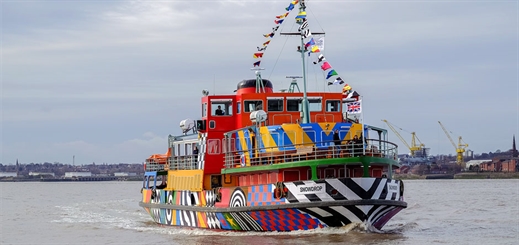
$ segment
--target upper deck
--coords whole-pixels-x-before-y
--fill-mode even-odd
[[[202,106],[201,117],[203,126],[201,131],[225,132],[253,125],[250,119],[250,114],[255,111],[260,110],[264,110],[267,114],[266,125],[275,125],[299,123],[302,121],[302,110],[303,92],[274,92],[272,84],[267,80],[263,79],[264,88],[256,88],[256,80],[245,80],[239,83],[235,94],[231,95],[209,95],[202,97]],[[342,122],[346,121],[346,103],[358,98],[349,98],[344,94],[337,92],[308,92],[307,95],[309,106],[310,122]]]

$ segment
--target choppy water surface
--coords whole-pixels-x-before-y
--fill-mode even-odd
[[[0,244],[233,244],[352,244],[519,244],[519,180],[407,180],[405,184],[405,198],[409,205],[384,227],[383,233],[367,233],[359,224],[340,229],[330,228],[311,231],[254,233],[242,232],[219,232],[207,230],[170,227],[156,225],[139,205],[141,182],[80,182],[44,183],[36,182],[14,183],[0,183],[0,229]]]

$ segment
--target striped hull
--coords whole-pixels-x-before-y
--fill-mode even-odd
[[[314,181],[285,182],[284,184],[288,191],[286,196],[280,199],[273,198],[274,184],[246,187],[235,187],[222,190],[222,197],[220,202],[216,202],[214,193],[210,191],[199,192],[154,190],[153,198],[145,198],[151,194],[144,191],[144,200],[140,204],[151,216],[156,223],[165,225],[240,231],[282,231],[305,230],[328,227],[339,227],[354,223],[363,223],[368,227],[372,227],[379,230],[395,215],[408,205],[403,200],[399,181],[383,178],[346,178],[342,179],[329,179]]]

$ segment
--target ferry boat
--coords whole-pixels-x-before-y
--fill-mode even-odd
[[[211,95],[204,89],[201,100],[201,118],[197,120],[186,119],[180,122],[181,133],[176,136],[169,135],[166,154],[153,154],[146,160],[140,205],[149,213],[154,222],[165,225],[236,231],[284,231],[305,230],[329,227],[342,227],[354,223],[362,223],[369,229],[380,230],[393,216],[406,207],[403,182],[392,178],[394,170],[400,167],[397,158],[397,145],[388,141],[388,135],[385,129],[365,124],[360,116],[362,97],[343,81],[319,51],[314,38],[321,33],[311,34],[306,16],[306,6],[303,0],[289,2],[283,14],[277,16],[271,33],[263,35],[268,39],[257,51],[264,51],[281,24],[295,8],[300,10],[295,18],[299,27],[297,32],[282,34],[300,37],[300,45],[295,50],[300,53],[302,64],[303,92],[300,91],[295,77],[288,90],[275,91],[273,83],[261,77],[260,60],[253,62],[256,78],[240,81],[234,94],[224,95]],[[321,66],[330,86],[344,85],[343,92],[307,92],[305,67],[312,54],[315,58],[313,64]],[[262,52],[253,54],[254,58],[262,58]]]

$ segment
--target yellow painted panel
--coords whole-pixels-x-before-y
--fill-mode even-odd
[[[352,124],[352,127],[351,125],[350,129],[346,135],[345,139],[342,140],[348,140],[353,139],[353,138],[356,134],[359,138],[362,131],[362,124],[360,124],[354,123],[356,124]]]
[[[207,225],[205,221],[203,215],[204,217],[203,213],[199,212],[197,212],[197,215],[199,227],[203,228],[207,228]]]
[[[239,132],[238,130],[238,135],[241,147],[244,152],[248,152],[249,149],[248,148],[247,142],[245,138],[244,132],[241,129]],[[246,164],[248,166],[250,166],[250,163],[249,154],[245,154]]]
[[[199,197],[200,203],[202,207],[206,206],[206,200],[205,195],[207,194],[203,191],[201,192],[199,192]]]
[[[269,149],[266,149],[266,152],[278,151],[277,145],[268,128],[264,126],[262,127],[260,127],[260,134],[261,134],[264,147]],[[272,147],[274,148],[269,148]]]
[[[333,134],[333,128],[334,128],[336,123],[334,122],[325,122],[323,123],[318,123],[323,133],[324,132],[328,137],[332,132]]]
[[[203,188],[202,178],[203,174],[203,170],[168,170],[168,185],[166,190],[180,190],[201,191]]]
[[[299,145],[303,144],[314,143],[310,137],[305,133],[299,124],[283,124],[281,126],[285,132],[288,138],[291,140],[292,144],[296,144]],[[286,141],[284,144],[287,145]]]

